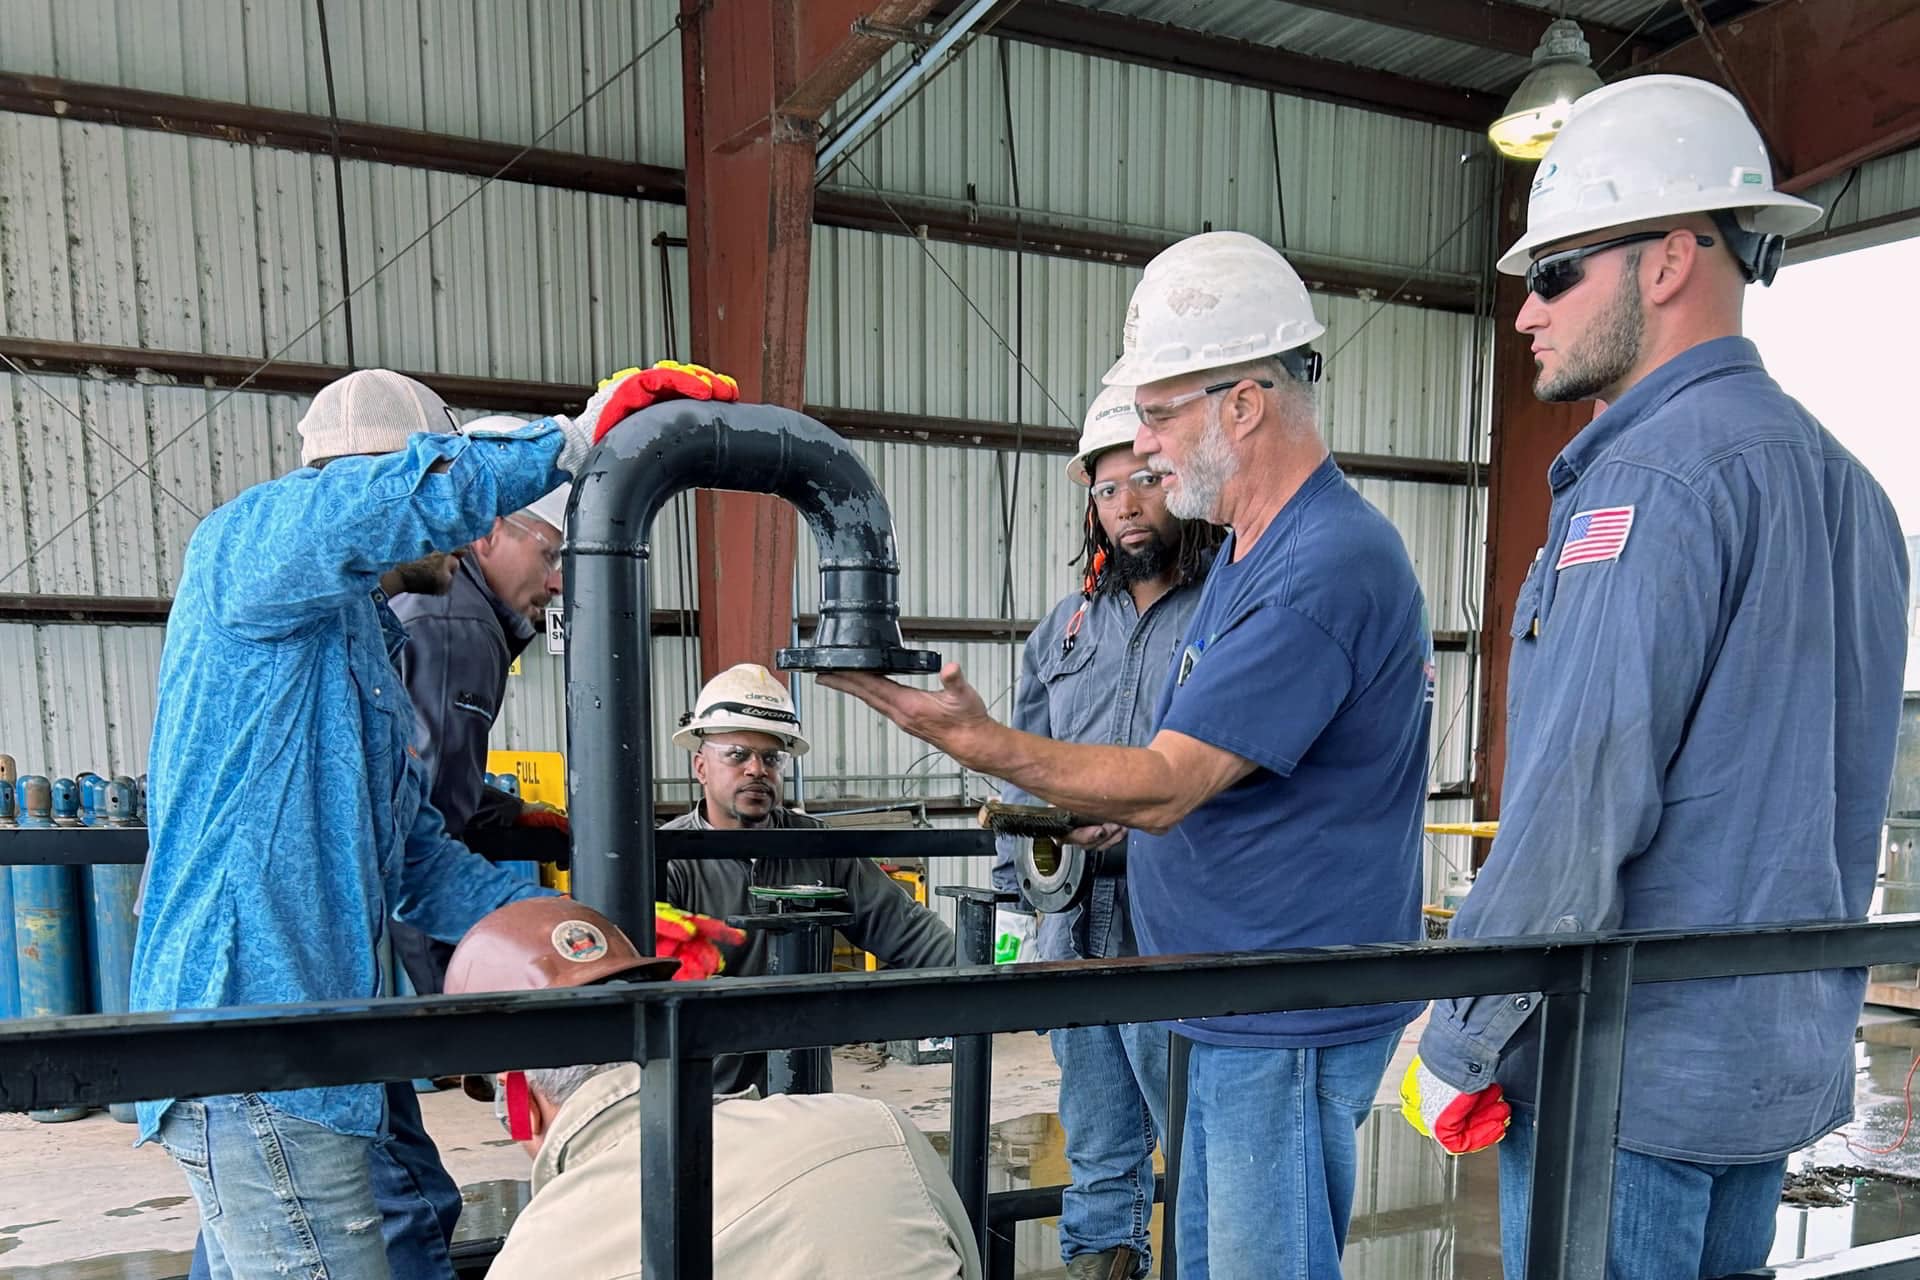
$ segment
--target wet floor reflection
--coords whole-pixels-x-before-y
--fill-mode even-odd
[[[1411,1131],[1393,1107],[1379,1107],[1361,1129],[1353,1216],[1345,1267],[1346,1280],[1500,1280],[1496,1210],[1497,1167],[1490,1154],[1446,1162],[1428,1140]],[[991,1147],[990,1189],[995,1191],[1068,1182],[1063,1133],[1056,1115],[1025,1117],[995,1126]],[[1016,1274],[1023,1280],[1058,1280],[1065,1274],[1060,1260],[1056,1218],[1021,1224],[1015,1240]],[[1157,1255],[1161,1240],[1161,1212],[1156,1208],[1153,1237]],[[944,1148],[944,1134],[935,1143]]]

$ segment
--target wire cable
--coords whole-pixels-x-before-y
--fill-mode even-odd
[[[577,104],[543,130],[467,194],[359,282],[306,327],[283,344],[189,424],[150,452],[148,466],[213,416],[222,406],[350,303],[351,299],[423,242],[531,152],[674,35],[706,6],[678,15],[673,24],[600,83]],[[138,475],[145,475],[159,486],[158,478],[136,462],[133,472],[112,484],[84,509],[29,550],[25,557],[0,574],[0,584],[4,584],[66,532],[90,516],[105,500]],[[35,388],[52,398],[45,388],[34,382]],[[188,507],[197,520],[201,514]]]

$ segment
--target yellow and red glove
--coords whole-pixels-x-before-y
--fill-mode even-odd
[[[679,399],[737,401],[739,397],[738,384],[733,378],[696,364],[684,364],[668,360],[659,362],[647,369],[630,368],[622,370],[601,381],[589,413],[593,416],[592,439],[595,444],[615,425],[629,415],[664,400]]]
[[[550,829],[565,833],[570,832],[570,825],[566,814],[551,806],[540,802],[530,802],[524,806],[513,824],[517,827]]]
[[[1434,1139],[1448,1154],[1463,1155],[1493,1146],[1503,1138],[1511,1119],[1511,1110],[1498,1083],[1473,1092],[1462,1091],[1440,1079],[1416,1055],[1401,1085],[1402,1115],[1415,1130]]]
[[[680,967],[673,975],[673,980],[690,980],[710,977],[725,967],[718,945],[741,946],[746,940],[745,932],[716,918],[687,912],[665,902],[656,902],[656,956],[678,959]]]

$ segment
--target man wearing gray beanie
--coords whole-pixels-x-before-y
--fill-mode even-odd
[[[384,920],[394,917],[450,942],[503,903],[548,892],[474,855],[448,835],[411,742],[414,714],[393,658],[406,635],[386,599],[402,589],[443,589],[453,564],[447,556],[569,479],[597,438],[600,417],[623,383],[613,379],[576,420],[556,415],[512,430],[459,432],[440,396],[418,382],[387,370],[363,370],[321,389],[299,426],[302,468],[249,489],[202,520],[190,541],[164,644],[151,755],[149,868],[133,970],[133,1009],[147,1011],[367,999],[381,994],[375,950]],[[415,1275],[390,1268],[370,1168],[388,1131],[384,1091],[375,1084],[139,1103],[140,1141],[158,1139],[182,1168],[199,1207],[212,1277]]]

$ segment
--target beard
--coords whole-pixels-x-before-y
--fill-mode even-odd
[[[1166,507],[1170,514],[1182,520],[1211,520],[1220,507],[1225,486],[1239,469],[1239,460],[1226,436],[1221,418],[1221,402],[1212,399],[1208,412],[1207,426],[1189,458],[1177,467],[1178,481],[1166,494]]]
[[[770,822],[772,812],[778,805],[778,791],[769,785],[764,791],[751,787],[742,787],[735,790],[724,807],[730,817],[743,826],[750,827],[764,825]]]
[[[447,594],[450,589],[451,576],[446,567],[450,553],[436,552],[419,559],[396,566],[393,571],[400,585],[400,593],[438,596]]]
[[[1629,255],[1617,289],[1605,309],[1596,316],[1590,329],[1563,354],[1562,367],[1551,377],[1542,372],[1536,379],[1534,391],[1540,401],[1562,403],[1595,399],[1624,380],[1639,361],[1645,330],[1637,273],[1639,254]]]
[[[1107,573],[1111,575],[1110,581],[1117,587],[1126,588],[1139,583],[1158,580],[1174,567],[1176,553],[1158,531],[1149,528],[1147,541],[1135,549],[1126,549],[1110,539],[1112,551]]]

